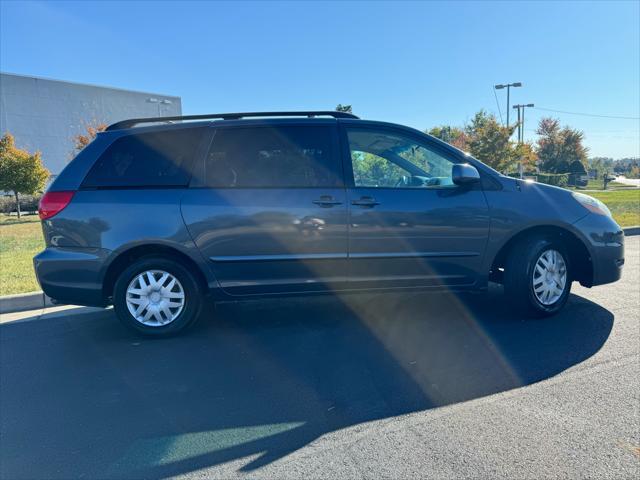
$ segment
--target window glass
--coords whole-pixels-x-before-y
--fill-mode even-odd
[[[394,133],[364,129],[347,129],[355,186],[360,187],[432,188],[445,188],[454,186],[452,179],[452,161],[410,138]]]
[[[212,187],[262,188],[279,187],[334,187],[340,185],[339,164],[333,148],[332,128],[326,127],[284,126],[282,127],[265,127],[220,129],[216,131],[205,164],[205,185]]]
[[[409,171],[375,154],[356,150],[351,150],[351,155],[355,185],[357,186],[376,187],[395,187],[399,180],[405,176],[411,175]]]
[[[190,174],[190,166],[197,152],[204,132],[204,128],[194,128],[127,135],[114,141],[95,163],[82,185],[88,187],[119,187],[142,186],[184,186],[189,182]]]

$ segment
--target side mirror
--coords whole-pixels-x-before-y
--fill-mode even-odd
[[[480,181],[480,176],[478,170],[474,166],[464,163],[466,164],[454,164],[452,167],[452,180],[454,184],[459,185],[468,185],[476,183]]]

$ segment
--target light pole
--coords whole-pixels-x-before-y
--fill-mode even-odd
[[[514,109],[518,109],[518,142],[523,144],[524,138],[524,120],[525,108],[531,108],[535,106],[532,102],[528,104],[518,104],[513,106]]]
[[[497,90],[506,88],[507,90],[507,127],[509,127],[509,116],[510,94],[510,88],[513,87],[521,87],[523,83],[519,82],[513,82],[515,83],[502,84],[498,84],[493,87]]]
[[[521,144],[524,142],[524,114],[525,108],[530,107],[534,107],[534,104],[530,103],[531,104],[517,104],[512,107],[518,110],[518,143]],[[518,169],[519,177],[523,179],[523,168],[522,161],[518,161]]]

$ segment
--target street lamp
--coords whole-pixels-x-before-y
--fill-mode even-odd
[[[519,82],[513,82],[515,83],[501,84],[496,85],[493,87],[497,90],[506,88],[507,90],[507,127],[509,127],[509,115],[510,93],[510,88],[513,87],[521,87],[523,83]]]
[[[524,138],[524,114],[525,108],[534,108],[533,102],[528,104],[518,104],[513,106],[514,109],[518,109],[518,142],[523,144]]]

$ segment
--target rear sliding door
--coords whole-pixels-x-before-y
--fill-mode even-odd
[[[217,127],[203,165],[194,174],[192,186],[182,198],[182,213],[192,238],[209,263],[222,289],[233,295],[318,291],[343,288],[347,275],[347,209],[335,122],[313,125],[290,124]]]

